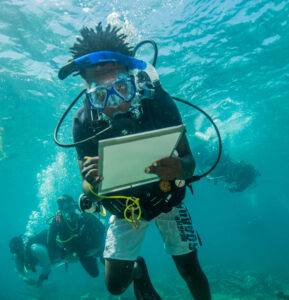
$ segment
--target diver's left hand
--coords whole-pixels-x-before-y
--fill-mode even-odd
[[[43,280],[38,279],[35,284],[35,287],[38,288],[42,286]]]
[[[147,173],[154,174],[158,175],[162,180],[173,180],[179,177],[181,173],[182,169],[182,165],[181,160],[179,157],[167,157],[156,161],[151,165],[145,168],[145,172]]]
[[[36,285],[36,281],[33,279],[28,277],[24,277],[23,279],[26,284],[31,285]]]

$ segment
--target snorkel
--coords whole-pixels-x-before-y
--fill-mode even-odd
[[[143,61],[130,56],[125,55],[117,52],[109,51],[96,51],[98,52],[93,52],[75,59],[70,61],[59,70],[58,77],[62,80],[74,72],[80,71],[78,69],[90,67],[92,65],[100,63],[109,62],[116,62],[129,68],[134,69],[145,70],[147,66],[147,63]]]
[[[151,40],[144,40],[136,45],[132,52],[132,56],[125,55],[117,52],[109,51],[101,51],[90,53],[70,61],[59,70],[58,77],[62,80],[72,74],[74,76],[79,75],[81,70],[95,64],[107,62],[114,62],[126,66],[130,69],[138,70],[135,76],[138,87],[138,95],[142,100],[146,99],[150,100],[154,98],[154,92],[156,88],[161,85],[158,74],[154,68],[156,64],[158,52],[157,46],[155,42]],[[104,120],[98,120],[101,125],[98,132],[94,135],[88,138],[72,144],[63,144],[58,141],[57,137],[59,129],[64,119],[70,110],[86,91],[84,88],[80,93],[72,102],[66,110],[57,125],[54,134],[54,140],[60,147],[74,147],[80,144],[85,143],[99,137],[112,130],[113,126]],[[217,165],[220,159],[222,150],[222,143],[219,131],[216,125],[210,116],[200,108],[193,104],[185,100],[175,97],[171,97],[177,101],[186,104],[204,114],[213,126],[218,137],[219,151],[216,161],[209,170],[200,175],[196,175],[185,181],[189,184],[200,179],[201,178],[207,176]],[[141,46],[148,43],[154,47],[154,56],[152,64],[135,58],[136,53]],[[95,112],[91,109],[92,120]]]

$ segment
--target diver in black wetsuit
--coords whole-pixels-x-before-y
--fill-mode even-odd
[[[51,222],[48,237],[48,243],[49,247],[55,247],[57,246],[62,248],[65,254],[66,259],[73,258],[78,258],[80,262],[89,275],[93,277],[97,277],[99,273],[98,266],[98,257],[102,263],[103,261],[103,255],[105,235],[105,227],[97,217],[91,214],[85,213],[81,213],[78,208],[76,203],[73,198],[67,195],[63,195],[58,198],[57,201],[59,209],[56,213]]]
[[[132,48],[125,41],[126,35],[119,33],[120,28],[108,26],[104,30],[100,23],[95,29],[83,27],[81,35],[71,49],[74,58],[59,70],[59,78],[63,79],[75,71],[83,78],[86,90],[86,97],[83,105],[74,116],[73,136],[76,147],[82,179],[83,191],[91,201],[98,201],[112,214],[106,240],[104,255],[106,284],[110,293],[117,295],[123,293],[133,280],[137,299],[160,299],[148,280],[144,260],[138,257],[148,224],[153,220],[156,224],[163,238],[166,250],[173,258],[179,272],[185,281],[195,299],[207,300],[211,299],[208,281],[200,266],[197,256],[197,249],[200,243],[198,235],[192,224],[190,215],[183,203],[186,189],[186,180],[193,176],[195,164],[185,133],[180,139],[176,148],[176,155],[162,158],[152,163],[143,170],[148,174],[156,174],[160,181],[111,193],[104,198],[97,194],[99,183],[106,180],[98,171],[98,140],[175,126],[182,124],[180,113],[169,95],[163,90],[154,73],[154,79],[149,71],[155,69],[146,62],[134,58]],[[117,168],[117,163],[110,167]]]

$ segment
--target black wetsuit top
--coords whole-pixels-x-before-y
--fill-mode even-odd
[[[75,252],[79,257],[87,255],[88,250],[97,249],[98,256],[102,256],[102,253],[104,249],[105,231],[105,226],[93,215],[87,213],[83,213],[75,218],[73,222],[67,220],[65,216],[59,211],[53,219],[50,225],[48,239],[48,245],[52,247],[56,242],[57,238],[57,245],[62,245],[62,247],[71,253]]]
[[[77,216],[73,221],[70,221],[58,210],[50,225],[48,237],[48,244],[51,247],[61,246],[65,255],[69,255],[76,253],[80,262],[86,271],[93,277],[97,277],[99,273],[97,258],[98,256],[102,262],[103,260],[103,254],[105,238],[105,226],[94,215],[83,213]]]
[[[182,121],[180,114],[175,104],[169,95],[160,86],[155,89],[154,99],[150,99],[142,100],[141,112],[141,117],[136,121],[134,133],[142,132],[174,126],[181,125]],[[154,182],[137,187],[124,190],[108,195],[120,195],[140,198],[140,204],[142,211],[142,217],[148,221],[162,212],[167,212],[182,201],[185,195],[185,187],[179,188],[172,182],[172,187],[171,191],[166,193],[161,191],[159,186],[159,182]],[[97,133],[89,118],[89,114],[84,105],[76,113],[74,117],[73,128],[73,138],[75,142],[91,137]],[[78,157],[81,161],[86,156],[98,156],[98,140],[116,136],[111,132],[93,140],[76,146]],[[126,206],[125,200],[112,200],[106,199],[101,202],[110,212],[118,217],[123,218],[123,212]]]

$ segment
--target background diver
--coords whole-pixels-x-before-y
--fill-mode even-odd
[[[99,273],[98,266],[98,257],[102,263],[103,261],[103,255],[105,235],[105,227],[103,224],[95,215],[86,213],[81,213],[78,208],[77,204],[73,199],[73,198],[67,195],[62,195],[57,200],[58,208],[59,208],[55,215],[51,220],[48,236],[48,246],[51,248],[60,247],[64,253],[65,257],[68,261],[72,258],[74,260],[78,258],[81,264],[91,277],[97,277]]]
[[[54,248],[48,249],[47,244],[47,239],[48,231],[44,230],[38,234],[30,237],[23,235],[17,236],[12,238],[9,243],[10,252],[13,254],[13,259],[15,263],[16,271],[18,273],[19,277],[23,279],[25,283],[39,287],[42,285],[43,281],[47,280],[49,276],[51,269],[51,265],[63,259],[60,249]],[[37,280],[33,279],[30,272],[37,272],[36,267],[41,266],[41,270]]]
[[[261,175],[259,171],[251,164],[247,162],[243,161],[234,161],[227,152],[223,152],[217,167],[205,178],[212,181],[216,184],[220,182],[224,182],[226,189],[232,193],[241,192],[254,185],[256,182],[257,177]],[[193,150],[200,170],[207,169],[211,165],[215,158],[217,154],[217,149],[211,146],[208,150],[204,145],[202,146],[195,146]]]

